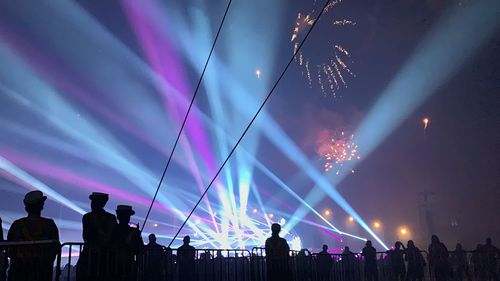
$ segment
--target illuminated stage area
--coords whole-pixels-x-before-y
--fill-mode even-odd
[[[333,253],[348,245],[357,251],[370,239],[378,250],[388,250],[395,240],[426,242],[432,229],[453,240],[457,229],[449,229],[449,220],[457,227],[473,222],[472,215],[490,214],[495,205],[486,200],[484,209],[462,214],[465,198],[482,198],[487,189],[470,190],[468,183],[490,186],[495,167],[483,164],[496,157],[488,154],[495,141],[486,137],[497,127],[488,120],[477,137],[464,137],[455,148],[448,145],[457,134],[477,125],[473,120],[463,122],[461,127],[447,126],[463,114],[480,114],[486,120],[498,113],[494,102],[492,111],[481,106],[457,110],[450,96],[449,91],[466,98],[466,90],[489,59],[477,56],[498,52],[499,2],[494,0],[463,1],[444,4],[414,2],[415,7],[389,7],[387,3],[361,5],[350,1],[304,1],[225,1],[137,0],[93,1],[1,1],[0,8],[0,211],[5,234],[14,220],[25,215],[21,199],[27,191],[38,189],[48,196],[43,215],[55,219],[62,241],[82,241],[81,216],[90,210],[89,193],[102,192],[110,195],[106,209],[113,213],[118,204],[132,205],[136,213],[131,222],[143,229],[143,237],[155,232],[159,243],[168,245],[193,208],[197,207],[171,245],[178,248],[184,235],[190,235],[193,247],[217,249],[247,249],[263,246],[273,223],[279,223],[291,248],[318,251],[327,243]],[[477,165],[457,161],[456,151],[477,143],[477,155],[483,155]],[[437,194],[432,209],[436,213],[435,228],[420,214],[432,208],[420,201],[419,194]],[[149,208],[180,128],[182,132],[146,223]],[[484,93],[498,85],[495,79],[484,76]],[[464,76],[463,92],[447,82]],[[453,177],[468,169],[474,169],[466,180]],[[474,59],[479,66],[472,75],[467,67]],[[213,178],[234,147],[234,152],[217,177]],[[482,231],[498,231],[489,225],[476,227]],[[481,103],[488,103],[493,94],[486,94]],[[208,185],[206,196],[196,205]],[[189,103],[196,92],[192,109]]]

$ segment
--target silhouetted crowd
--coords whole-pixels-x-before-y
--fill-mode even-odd
[[[408,241],[406,247],[399,240],[389,251],[377,252],[371,241],[367,241],[361,253],[352,253],[347,245],[341,253],[329,253],[327,245],[323,245],[321,252],[314,254],[305,249],[297,252],[291,251],[286,240],[279,236],[282,227],[278,224],[271,225],[272,236],[266,240],[264,252],[260,254],[252,252],[252,256],[240,256],[235,252],[233,257],[234,263],[230,265],[223,262],[230,257],[224,257],[221,250],[216,250],[215,255],[208,251],[198,255],[197,250],[190,244],[190,236],[183,237],[183,245],[176,249],[174,254],[172,249],[158,244],[154,233],[148,236],[149,243],[144,245],[138,226],[130,225],[130,219],[135,213],[132,207],[127,205],[117,205],[116,215],[109,213],[104,209],[109,198],[108,194],[94,192],[88,197],[91,201],[91,211],[82,217],[84,247],[79,249],[79,257],[76,266],[76,281],[95,281],[106,280],[127,281],[138,280],[139,269],[144,280],[150,281],[171,280],[167,276],[177,276],[174,280],[185,281],[196,280],[196,274],[220,276],[217,280],[237,280],[235,276],[245,273],[246,266],[251,262],[259,272],[251,272],[256,276],[264,271],[268,281],[306,281],[355,280],[378,281],[382,275],[384,280],[399,281],[421,281],[427,277],[437,281],[460,281],[465,280],[500,281],[499,265],[500,250],[492,244],[492,240],[487,237],[485,245],[478,245],[476,249],[468,254],[459,243],[452,252],[433,234],[427,253],[416,247],[413,241]],[[30,191],[23,199],[27,216],[13,222],[7,236],[8,248],[0,248],[0,281],[51,281],[53,277],[53,267],[56,257],[61,258],[58,229],[53,220],[40,216],[47,198],[41,191]],[[223,279],[222,273],[228,271],[231,266],[236,275],[226,275]],[[68,274],[71,267],[69,263],[62,271]],[[4,241],[3,230],[0,234],[0,242]],[[21,242],[31,242],[28,246]]]

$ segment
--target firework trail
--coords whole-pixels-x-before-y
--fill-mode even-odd
[[[291,36],[291,42],[293,47],[293,51],[295,55],[295,60],[303,69],[302,73],[307,79],[309,87],[313,88],[313,80],[325,96],[330,95],[336,98],[341,88],[347,88],[346,75],[354,77],[356,76],[350,69],[348,65],[351,60],[350,54],[345,48],[338,44],[333,44],[328,46],[329,51],[329,55],[321,61],[316,62],[312,62],[312,58],[302,51],[298,51],[298,47],[300,43],[301,37],[310,27],[315,22],[311,15],[314,14],[314,8],[309,14],[298,13],[296,21]],[[331,21],[333,26],[344,26],[348,25],[353,26],[357,24],[354,21],[345,19]],[[331,1],[325,10],[326,15],[336,5],[342,1]],[[316,67],[316,73],[312,73],[310,69]]]

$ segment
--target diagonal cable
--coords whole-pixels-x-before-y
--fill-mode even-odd
[[[193,95],[181,126],[178,133],[173,147],[169,156],[161,177],[152,200],[148,210],[142,226],[141,231],[142,232],[147,222],[153,206],[155,202],[160,189],[172,159],[173,155],[175,151],[189,115],[202,82],[205,73],[211,58],[227,15],[232,2],[232,0],[229,1],[220,24],[210,51],[199,79],[195,90]]]
[[[194,212],[217,178],[241,142],[263,108],[277,87],[279,83],[294,60],[296,55],[301,49],[303,45],[316,25],[322,15],[323,15],[331,0],[327,0],[324,6],[318,15],[317,19],[313,23],[300,44],[289,61],[269,92],[259,108],[252,118],[239,138],[218,170],[193,208],[167,247],[170,247]]]

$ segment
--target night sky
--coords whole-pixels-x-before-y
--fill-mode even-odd
[[[0,157],[13,165],[0,167],[0,213],[5,233],[13,219],[23,214],[22,199],[25,192],[35,186],[34,177],[61,196],[49,196],[44,214],[57,220],[63,240],[79,240],[80,213],[62,202],[64,197],[86,212],[89,208],[87,197],[91,191],[106,191],[112,193],[107,209],[112,212],[117,203],[133,204],[141,224],[173,143],[226,7],[227,1],[145,1],[143,5],[131,1],[40,1],[0,1]],[[436,233],[452,248],[457,241],[470,249],[489,236],[499,245],[500,237],[500,31],[498,24],[473,53],[463,54],[469,58],[415,109],[400,116],[402,122],[367,156],[360,145],[354,173],[348,171],[336,188],[369,226],[377,219],[383,227],[375,231],[388,246],[398,240],[414,239],[423,249],[429,240],[419,217],[419,192],[432,191],[432,208]],[[290,159],[286,148],[273,141],[277,125],[327,179],[335,178],[334,171],[323,173],[323,158],[316,152],[321,131],[344,131],[354,133],[427,35],[434,30],[446,13],[458,9],[468,10],[474,1],[416,0],[344,1],[337,4],[322,17],[301,50],[312,65],[331,61],[333,45],[341,45],[350,55],[341,55],[352,73],[341,71],[346,84],[340,83],[334,97],[330,91],[322,92],[314,68],[311,87],[303,67],[297,61],[292,64],[240,146],[247,152],[237,152],[219,178],[219,183],[210,190],[208,199],[217,213],[222,208],[219,194],[234,194],[238,203],[245,193],[237,187],[249,170],[248,210],[261,209],[255,194],[260,194],[264,207],[287,220],[301,204],[252,164],[247,155],[254,157],[303,198],[314,186],[313,179],[305,174],[303,167]],[[195,102],[195,107],[160,193],[167,198],[155,207],[145,231],[164,234],[164,244],[182,222],[170,208],[189,213],[202,187],[208,183],[293,54],[293,46],[290,39],[298,14],[317,16],[323,1],[250,1],[234,0]],[[358,239],[335,242],[316,226],[300,223],[292,230],[302,238],[302,246],[315,249],[326,243],[339,247],[350,243],[356,248],[363,244]],[[333,213],[329,220],[342,231],[369,238],[360,226],[345,224],[349,214],[326,195],[315,207],[321,214],[327,209]],[[195,218],[211,220],[206,208],[195,211]],[[324,226],[324,222],[310,212],[306,218]],[[409,236],[397,235],[400,226],[409,229]],[[491,8],[500,19],[500,8],[496,5]],[[355,24],[332,24],[345,19]],[[425,131],[422,120],[431,119]],[[19,168],[32,177],[20,176]],[[160,223],[158,230],[151,223]],[[450,53],[457,48],[449,45]]]

